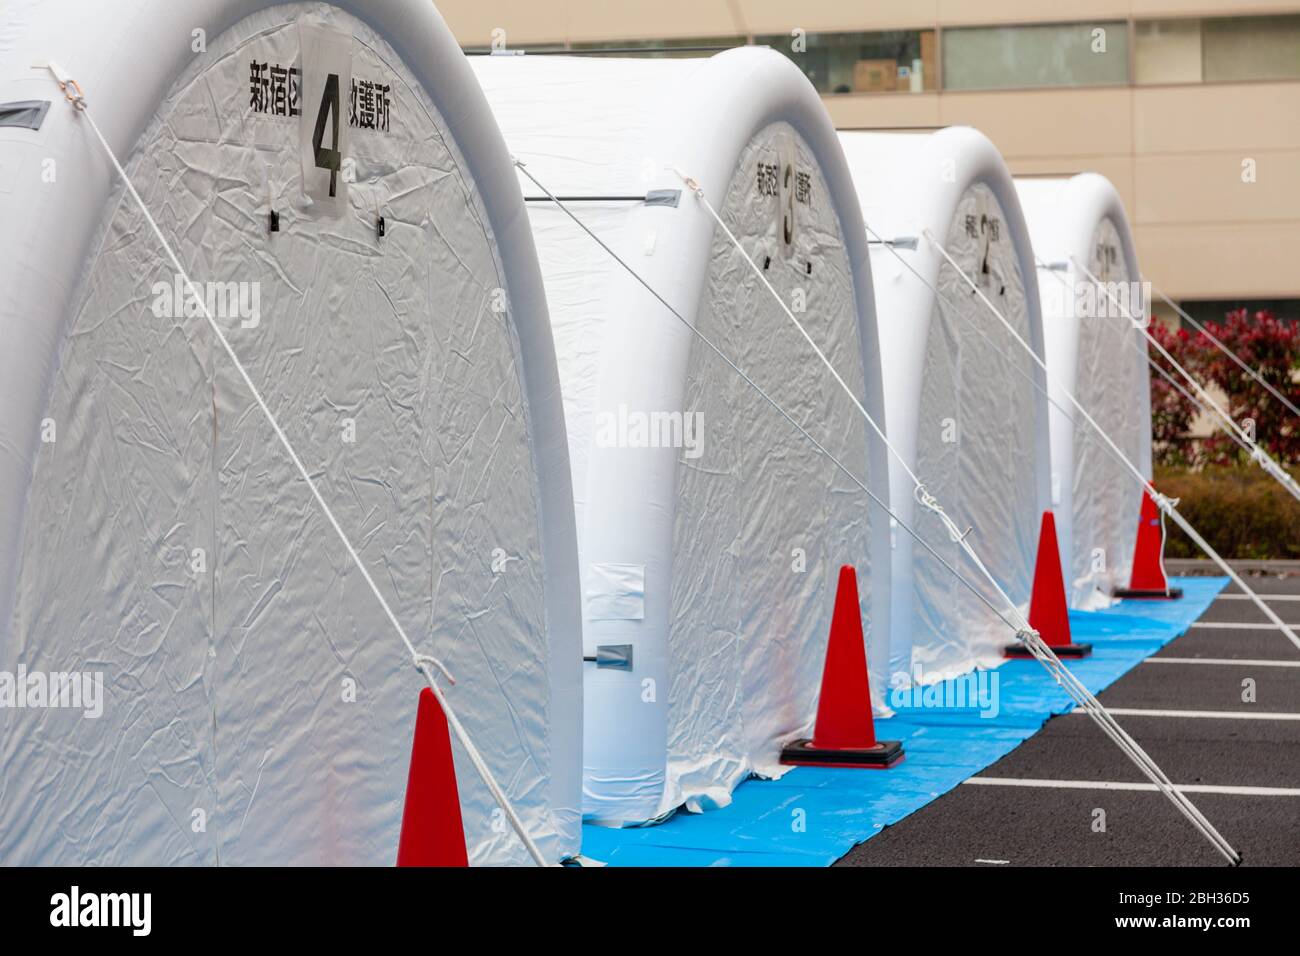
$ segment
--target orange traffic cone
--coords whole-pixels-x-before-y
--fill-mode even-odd
[[[861,614],[854,567],[845,565],[840,571],[813,738],[795,740],[782,749],[781,762],[786,764],[870,768],[886,768],[899,762],[904,754],[899,741],[877,741],[875,737]]]
[[[431,689],[426,687],[420,692],[406,797],[397,853],[397,866],[467,867],[468,860],[449,733],[446,718]]]
[[[1067,602],[1053,513],[1048,509],[1042,516],[1029,614],[1029,623],[1059,658],[1081,658],[1091,654],[1092,644],[1072,643]],[[1004,657],[1021,658],[1033,656],[1022,643],[1014,643],[1004,647]]]
[[[1157,599],[1177,599],[1183,596],[1182,588],[1170,588],[1163,566],[1164,526],[1158,507],[1148,491],[1144,489],[1130,582],[1128,589],[1115,589],[1114,596],[1118,598]]]

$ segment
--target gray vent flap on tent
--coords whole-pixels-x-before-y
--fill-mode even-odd
[[[49,109],[50,101],[46,100],[15,101],[13,102],[0,104],[0,127],[13,127],[39,130]]]

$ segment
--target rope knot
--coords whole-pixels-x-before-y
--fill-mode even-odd
[[[1170,498],[1152,489],[1152,497],[1154,502],[1163,514],[1171,515],[1179,503],[1181,499],[1175,498]]]
[[[914,486],[913,493],[915,500],[920,504],[930,510],[935,511],[940,511],[942,510],[937,500],[928,491],[924,484],[918,481]]]
[[[944,510],[942,506],[923,484],[918,481],[914,487],[913,492],[916,501],[937,516],[947,531],[951,541],[956,544],[963,544],[974,528],[969,527],[963,532],[959,527]]]
[[[456,681],[444,664],[437,658],[431,655],[415,654],[412,659],[413,665],[430,679],[432,679],[426,668],[430,665],[436,667],[451,684],[455,685]]]

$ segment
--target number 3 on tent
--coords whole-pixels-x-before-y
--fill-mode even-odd
[[[339,149],[340,124],[339,79],[337,74],[331,73],[327,77],[322,98],[317,116],[312,140],[317,168],[330,170],[329,197],[336,197],[338,171],[341,169],[341,153]],[[322,146],[326,122],[332,119],[331,147],[327,149]]]

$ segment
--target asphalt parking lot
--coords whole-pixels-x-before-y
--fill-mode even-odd
[[[1243,857],[1245,866],[1300,866],[1300,650],[1231,584],[1188,631],[1110,686],[1098,698]],[[1052,718],[1039,733],[975,777],[849,852],[836,866],[918,866],[925,865],[1206,866],[1225,865],[1213,848],[1084,715],[1072,714]],[[1287,623],[1300,626],[1300,574],[1251,576],[1247,581]],[[1248,680],[1253,683],[1253,700],[1245,699]]]

